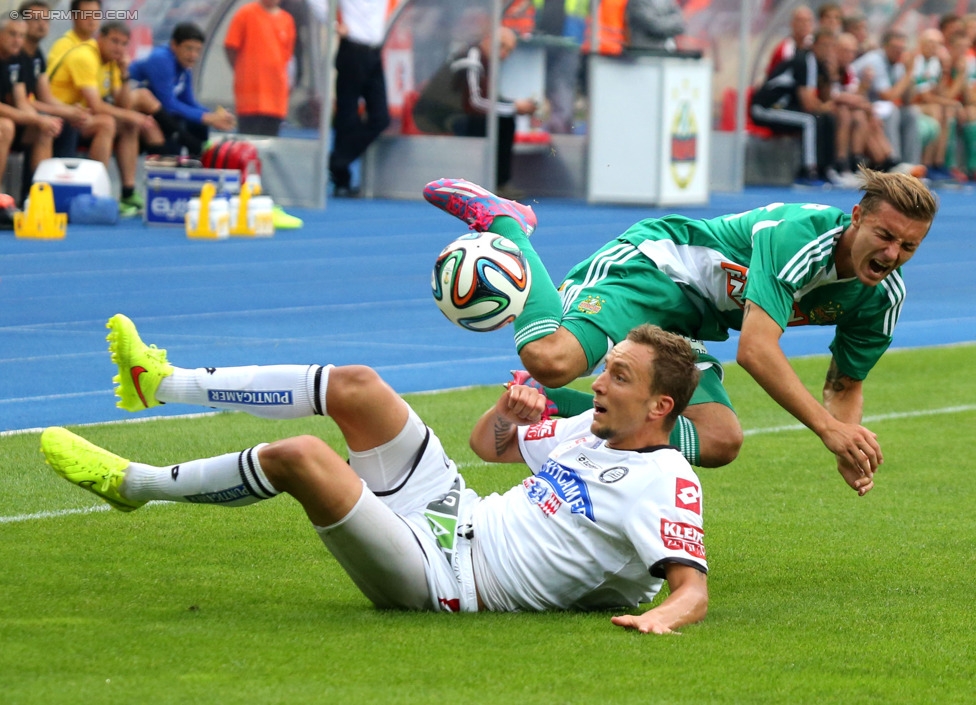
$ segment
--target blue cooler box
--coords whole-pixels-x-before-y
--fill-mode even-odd
[[[151,224],[176,225],[183,226],[190,199],[199,196],[203,185],[207,182],[215,183],[216,195],[228,197],[239,194],[241,182],[240,170],[166,167],[146,167],[145,181],[145,197],[144,222]]]

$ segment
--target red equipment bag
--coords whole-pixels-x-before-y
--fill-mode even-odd
[[[229,169],[236,169],[241,171],[242,182],[250,174],[261,174],[261,164],[256,146],[252,143],[245,140],[227,139],[208,147],[204,152],[201,160],[204,168]]]

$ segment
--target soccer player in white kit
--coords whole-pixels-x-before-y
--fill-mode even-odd
[[[348,446],[348,462],[316,436],[295,437],[224,455],[159,467],[128,461],[57,426],[43,431],[41,449],[55,472],[126,512],[154,500],[241,506],[288,493],[301,503],[319,536],[363,593],[378,607],[456,612],[570,609],[631,609],[650,602],[667,580],[670,595],[648,612],[613,617],[614,624],[648,633],[667,633],[706,616],[707,595],[701,485],[690,465],[667,441],[670,430],[700,378],[694,353],[685,339],[648,325],[638,327],[609,353],[606,370],[593,382],[594,408],[580,417],[539,422],[547,400],[532,387],[512,384],[476,424],[469,443],[479,456],[494,463],[524,461],[534,474],[504,494],[481,498],[466,485],[435,435],[373,369],[362,366],[281,365],[258,367],[180,369],[169,364],[164,351],[143,344],[131,320],[117,314],[109,322],[110,351],[119,368],[119,406],[133,411],[163,403],[198,403],[275,418],[328,414],[340,428]]]

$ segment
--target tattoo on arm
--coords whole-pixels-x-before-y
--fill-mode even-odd
[[[834,392],[842,392],[848,388],[853,379],[847,375],[841,374],[836,364],[836,360],[832,357],[827,371],[826,382]]]
[[[501,457],[510,448],[515,436],[511,432],[513,424],[506,420],[496,415],[494,426],[495,452],[497,457]]]

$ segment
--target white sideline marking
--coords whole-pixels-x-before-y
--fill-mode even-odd
[[[0,524],[47,519],[111,510],[108,505],[102,504],[86,508],[43,511],[30,514],[7,516],[0,516]],[[863,423],[867,424],[879,421],[968,412],[976,410],[976,404],[906,412],[895,412],[864,417]],[[807,428],[800,423],[780,426],[743,430],[743,436],[751,436],[801,430]],[[458,464],[459,470],[467,467],[486,466],[490,463],[476,461],[472,463]],[[121,423],[145,422],[157,419],[177,418],[179,417],[152,417],[151,418],[127,420]],[[26,429],[20,431],[0,433],[0,436],[36,432],[43,429]],[[220,412],[207,413],[188,416],[213,415]],[[149,502],[146,506],[157,504],[157,502]],[[106,425],[104,424],[88,424],[92,425]]]
[[[106,511],[112,508],[108,504],[103,504],[85,508],[45,511],[28,514],[9,516],[0,516],[0,524],[21,522],[35,520],[44,519]]]
[[[80,515],[108,511],[113,508],[107,504],[103,503],[84,508],[68,509],[44,511],[28,514],[9,516],[0,516],[0,524],[13,523],[43,519],[57,518],[65,516]],[[157,501],[151,501],[142,507],[143,509],[150,506],[162,504],[167,504],[167,502]]]
[[[222,411],[211,411],[207,412],[203,412],[163,416],[154,416],[140,417],[103,422],[98,422],[79,424],[66,424],[77,428],[112,425],[137,424],[153,422],[157,420],[176,419],[185,419],[203,417],[214,416],[224,413],[233,413]],[[39,427],[34,428],[19,429],[4,431],[0,431],[0,438],[11,436],[42,432],[45,428]]]
[[[862,424],[868,424],[880,421],[957,413],[976,410],[976,405],[962,405],[958,406],[946,407],[940,409],[920,410],[909,412],[896,412],[867,416],[862,419]],[[780,426],[743,430],[743,436],[750,436],[806,429],[803,424],[792,424]]]

